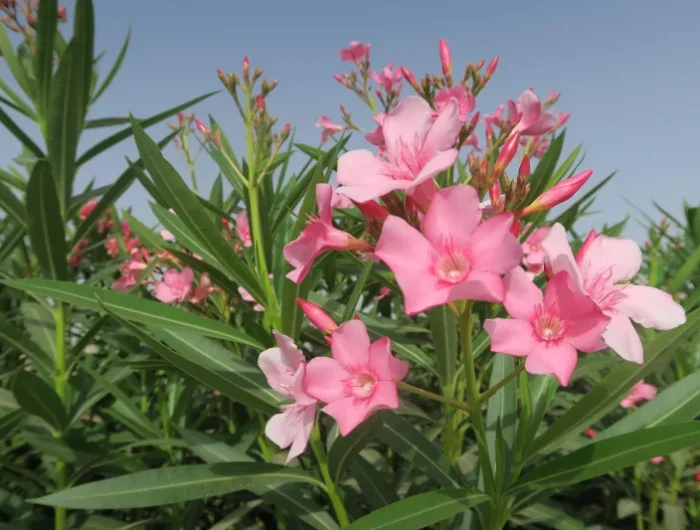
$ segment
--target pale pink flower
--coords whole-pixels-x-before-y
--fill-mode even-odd
[[[302,352],[297,348],[292,339],[280,333],[272,332],[279,346],[263,351],[258,358],[258,366],[265,375],[271,388],[284,397],[295,402],[282,406],[282,412],[273,416],[266,425],[265,432],[266,436],[278,446],[283,449],[291,446],[287,458],[287,462],[303,453],[306,448],[315,420],[317,403],[316,399],[309,395],[304,389],[307,366]]]
[[[157,283],[155,287],[155,297],[162,302],[167,303],[175,303],[184,301],[188,298],[192,290],[192,284],[194,280],[194,274],[191,268],[185,267],[181,272],[174,269],[170,269],[164,272],[163,280]]]
[[[475,109],[475,97],[463,86],[459,85],[451,88],[444,88],[439,91],[434,99],[437,109],[436,116],[440,112],[455,98],[458,103],[458,112],[459,118],[462,123],[466,123],[470,113]]]
[[[490,337],[492,352],[527,357],[525,367],[528,372],[534,374],[553,374],[563,386],[567,385],[578,361],[577,351],[594,352],[606,348],[600,337],[609,320],[589,297],[570,287],[568,273],[564,271],[557,274],[547,283],[544,295],[521,267],[516,267],[505,276],[506,293],[504,305],[511,318],[486,319],[484,329]]]
[[[173,241],[176,239],[173,233],[165,229],[160,231],[160,234],[163,239],[167,241]]]
[[[538,136],[549,132],[556,127],[556,119],[552,113],[543,111],[543,105],[532,89],[526,89],[518,99],[517,103],[511,100],[508,102],[509,110],[509,121],[514,121],[516,116],[520,115],[520,119],[513,129],[511,134],[519,132],[521,136]]]
[[[546,256],[541,244],[544,239],[548,234],[550,229],[549,227],[539,227],[533,231],[523,243],[522,247],[524,255],[523,263],[530,273],[537,274],[541,273],[544,269],[544,264]]]
[[[249,223],[247,212],[243,210],[237,214],[235,218],[235,225],[236,231],[244,246],[247,247],[252,247],[252,242]]]
[[[84,222],[90,214],[92,212],[99,202],[98,199],[92,199],[82,206],[79,213],[79,219]]]
[[[331,250],[369,250],[373,247],[367,242],[359,240],[347,233],[334,227],[332,223],[332,207],[335,191],[330,184],[316,184],[316,195],[318,210],[318,217],[312,218],[298,238],[285,246],[283,251],[285,259],[296,268],[287,274],[287,278],[296,283],[301,283],[308,273],[315,259],[322,254]]]
[[[657,389],[654,385],[646,383],[642,380],[636,382],[630,390],[630,393],[621,401],[620,405],[625,409],[633,407],[641,403],[655,398],[657,394]]]
[[[650,462],[654,464],[660,464],[664,461],[664,457],[662,456],[657,456],[650,459]]]
[[[332,205],[331,203],[332,208],[343,209],[348,209],[353,207],[354,205],[353,203],[348,197],[334,193],[332,200]]]
[[[480,152],[481,152],[481,149],[479,143],[479,138],[476,132],[472,132],[468,137],[464,143],[465,146],[469,146],[473,147],[475,151]]]
[[[393,63],[389,62],[387,66],[382,69],[379,73],[370,72],[370,75],[373,80],[380,85],[389,93],[392,89],[394,84],[398,83],[403,77],[400,69],[393,70]]]
[[[257,312],[264,312],[264,307],[259,303],[256,300],[247,290],[242,287],[238,287],[239,294],[243,300],[249,302],[254,303],[253,310]]]
[[[342,61],[353,62],[358,63],[361,59],[365,57],[369,57],[369,54],[371,46],[369,43],[363,43],[356,41],[352,41],[347,48],[340,50],[341,59]]]
[[[459,152],[454,148],[461,126],[458,114],[457,101],[453,99],[445,106],[436,119],[432,115],[432,109],[422,97],[409,96],[383,119],[382,130],[386,149],[378,156],[367,150],[354,150],[343,155],[338,159],[337,179],[341,187],[337,191],[357,202],[366,202],[396,190],[403,190],[410,194],[420,185],[453,165]]]
[[[375,255],[387,264],[394,273],[404,296],[406,313],[410,315],[416,314],[432,307],[459,300],[478,300],[494,302],[502,302],[504,294],[504,287],[501,275],[515,267],[522,258],[521,245],[509,231],[514,218],[510,213],[494,216],[480,224],[482,212],[476,190],[469,185],[456,185],[438,191],[431,202],[423,223],[423,234],[398,217],[389,216],[384,223],[381,235],[375,250]]]
[[[553,272],[568,271],[578,288],[589,295],[610,319],[602,338],[608,346],[624,359],[643,364],[643,347],[632,321],[648,328],[667,330],[682,325],[686,320],[684,309],[667,293],[653,287],[620,283],[631,279],[638,273],[642,260],[641,251],[637,243],[629,239],[598,235],[592,230],[575,258],[567,240],[564,227],[558,223],[552,227],[548,236],[543,240],[542,245],[552,266]]]
[[[322,129],[321,136],[321,143],[325,143],[330,137],[339,132],[343,131],[347,127],[332,122],[328,116],[323,115],[319,117],[315,126]]]
[[[337,421],[341,435],[346,436],[375,411],[381,409],[398,409],[399,399],[395,381],[404,379],[409,367],[404,361],[394,358],[391,352],[391,343],[389,337],[383,337],[371,343],[364,323],[360,320],[352,320],[342,324],[333,332],[331,345],[332,357],[316,357],[309,362],[306,375],[306,392],[318,400],[327,404],[322,410]]]

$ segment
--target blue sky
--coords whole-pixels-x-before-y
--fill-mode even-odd
[[[531,87],[544,98],[554,88],[563,94],[555,109],[573,112],[567,127],[567,153],[582,141],[588,154],[583,166],[595,170],[588,187],[614,170],[619,172],[597,202],[599,214],[579,225],[583,228],[616,222],[630,210],[623,197],[653,215],[652,198],[674,213],[681,213],[683,198],[697,205],[700,189],[694,156],[697,151],[700,110],[697,100],[700,2],[676,2],[671,5],[649,0],[605,2],[481,2],[447,1],[430,7],[424,2],[309,2],[259,2],[160,0],[96,1],[97,51],[106,50],[102,70],[114,60],[130,24],[133,30],[131,48],[119,77],[90,113],[92,117],[136,115],[141,118],[221,86],[215,70],[239,71],[242,57],[248,55],[253,65],[263,67],[268,78],[279,78],[279,85],[267,103],[272,112],[296,128],[298,141],[316,145],[320,132],[313,126],[320,113],[339,121],[338,104],[344,103],[360,126],[371,127],[369,112],[333,79],[333,74],[348,71],[349,64],[340,62],[338,50],[353,39],[372,43],[372,60],[377,70],[390,61],[408,66],[416,73],[439,71],[438,40],[442,36],[450,44],[456,71],[461,71],[464,64],[501,55],[499,69],[476,106],[489,114],[499,104]],[[124,169],[124,156],[135,156],[133,141],[128,140],[84,168],[77,180],[81,186],[94,177],[98,185],[111,183]],[[213,114],[236,145],[242,141],[241,127],[229,96],[223,92],[193,108],[198,115]],[[154,222],[142,188],[134,187],[120,200],[148,222]],[[0,164],[5,165],[18,151],[18,144],[4,131],[0,145]],[[208,189],[216,175],[215,166],[202,158],[199,170],[200,188]],[[632,219],[626,234],[641,241],[645,234]],[[86,149],[99,138],[94,134],[85,134],[80,147]],[[148,130],[158,139],[168,133],[164,124]],[[172,146],[165,151],[178,168],[182,167]],[[7,80],[7,70],[1,64],[0,73]]]

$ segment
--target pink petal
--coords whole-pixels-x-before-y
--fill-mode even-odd
[[[534,374],[554,374],[562,386],[567,386],[578,360],[577,353],[573,346],[565,343],[561,343],[555,346],[551,346],[539,345],[526,360],[525,367],[528,372]]]
[[[625,296],[615,304],[615,309],[645,327],[660,330],[670,330],[687,322],[684,308],[674,301],[671,295],[659,289],[647,286],[635,285],[625,285],[618,292]]]
[[[471,268],[500,274],[504,274],[518,265],[522,259],[523,255],[520,243],[510,232],[513,220],[513,214],[505,213],[490,218],[480,224],[471,236],[468,245]]]
[[[286,461],[287,463],[301,454],[306,450],[308,442],[316,417],[316,405],[300,408],[295,414],[295,431],[295,435]]]
[[[551,265],[554,274],[564,271],[568,272],[571,278],[579,289],[583,290],[583,279],[572,252],[564,228],[559,222],[550,228],[549,234],[543,240],[541,245],[544,250]]]
[[[360,320],[353,319],[342,324],[331,333],[332,342],[331,347],[333,359],[346,369],[358,366],[367,367],[369,360],[370,340],[364,323]]]
[[[316,357],[309,362],[306,368],[305,386],[306,393],[310,396],[322,402],[333,402],[344,398],[346,394],[343,381],[350,376],[336,360],[326,357]]]
[[[288,410],[271,417],[267,423],[265,429],[265,436],[282,449],[292,444],[297,433],[294,427],[294,413]]]
[[[413,187],[429,179],[453,166],[458,156],[458,151],[455,149],[448,149],[448,150],[437,153],[425,163],[413,182]]]
[[[376,180],[386,178],[382,173],[382,165],[375,155],[370,150],[354,150],[341,155],[338,160],[337,175],[337,182],[342,186],[354,186],[370,184]]]
[[[382,125],[387,150],[391,152],[401,144],[412,145],[418,140],[419,145],[423,144],[433,124],[432,111],[429,105],[421,96],[408,96],[402,100],[393,111],[385,116]]]
[[[371,404],[369,399],[357,399],[353,397],[348,397],[331,402],[321,410],[335,419],[338,425],[341,436],[346,436],[367,418],[369,414]]]
[[[432,157],[437,153],[448,150],[454,147],[462,125],[459,116],[459,106],[457,100],[453,98],[443,108],[427,134],[421,153],[423,156]]]
[[[375,411],[385,409],[397,409],[399,406],[399,398],[396,384],[392,381],[380,381],[375,384],[373,395],[369,399],[368,415]]]
[[[498,318],[494,319],[487,319],[484,323],[484,329],[490,337],[491,341],[491,352],[498,353],[520,356],[527,356],[532,352],[536,345],[531,324],[525,320],[507,319]]]
[[[167,269],[163,275],[163,282],[169,287],[180,287],[180,274],[177,270],[173,269]]]
[[[598,235],[588,248],[582,258],[581,268],[585,278],[594,278],[599,275],[603,275],[609,285],[630,279],[636,275],[641,265],[642,255],[638,244],[630,239],[621,238]]]
[[[380,380],[390,381],[395,380],[401,380],[406,377],[408,370],[408,365],[404,361],[394,358],[391,352],[391,340],[387,337],[382,337],[371,344],[369,352],[369,367],[373,374]]]
[[[322,222],[329,225],[332,224],[332,204],[334,192],[333,188],[330,184],[322,183],[316,185],[316,199],[318,210],[318,216]]]
[[[172,291],[170,287],[163,282],[159,282],[155,288],[155,297],[160,301],[166,303],[172,303],[178,298],[176,294]]]
[[[435,248],[441,248],[443,243],[447,241],[459,248],[465,246],[470,236],[481,220],[482,215],[476,190],[472,186],[464,185],[456,185],[438,191],[433,198],[423,223],[423,232],[425,236]]]
[[[640,364],[644,362],[643,355],[643,345],[631,321],[628,317],[621,313],[614,311],[608,314],[611,318],[602,335],[604,342],[623,359]]]
[[[292,347],[297,350],[290,349],[286,344],[284,348],[280,347],[269,348],[261,353],[258,358],[258,366],[265,375],[268,383],[270,387],[282,395],[288,398],[293,398],[291,390],[294,376],[303,360],[303,355],[292,343]],[[276,334],[287,339],[292,340],[280,334]],[[280,344],[279,338],[277,343]]]
[[[450,289],[448,295],[448,302],[463,300],[483,301],[497,303],[501,303],[505,295],[505,290],[501,276],[495,273],[477,270],[472,270],[463,282]]]
[[[191,285],[194,280],[194,275],[193,270],[189,267],[185,267],[180,274],[180,281],[183,287],[191,287]]]
[[[433,262],[434,250],[426,238],[404,220],[394,216],[389,216],[384,223],[380,237],[375,249],[375,255],[386,264],[392,270],[403,293],[405,302],[405,311],[409,314],[415,314],[435,305],[439,305],[446,302],[447,294],[447,288],[441,285],[436,277],[432,266]]]
[[[527,275],[527,274],[521,267],[516,267],[504,276],[505,297],[504,305],[510,316],[517,319],[530,321],[534,318],[535,308],[543,302],[543,296],[540,290]]]

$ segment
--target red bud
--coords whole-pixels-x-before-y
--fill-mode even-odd
[[[472,118],[469,124],[469,128],[472,129],[476,128],[478,124],[480,116],[480,111],[477,111]]]
[[[525,154],[523,158],[519,167],[518,173],[518,177],[523,178],[531,174],[529,155]]]
[[[588,436],[593,439],[594,438],[598,435],[597,434],[592,428],[590,428],[585,431],[587,436]]]
[[[264,97],[262,93],[261,93],[257,95],[256,99],[256,103],[259,111],[261,111],[261,112],[265,110],[265,104]]]
[[[520,133],[517,132],[508,139],[500,151],[494,167],[494,172],[498,174],[502,173],[511,162],[517,153],[520,139]]]
[[[586,182],[592,174],[593,170],[587,170],[579,174],[561,181],[538,197],[526,208],[521,213],[522,218],[532,213],[550,209],[572,197]]]
[[[370,201],[365,203],[354,203],[363,215],[368,221],[373,220],[384,221],[388,217],[389,213],[387,209],[383,206],[375,201]]]
[[[446,77],[450,75],[452,70],[452,62],[450,49],[445,40],[441,38],[439,41],[439,50],[443,73]]]
[[[491,77],[496,70],[499,60],[499,56],[495,56],[488,65],[485,76],[487,79]]]
[[[336,329],[338,326],[324,310],[310,302],[296,297],[296,301],[311,323],[325,334],[329,334]]]

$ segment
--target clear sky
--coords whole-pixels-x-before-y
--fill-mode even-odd
[[[657,0],[574,1],[447,1],[431,4],[414,0],[333,2],[268,0],[264,2],[225,0],[96,0],[97,51],[106,50],[102,70],[106,70],[117,54],[130,24],[133,30],[131,48],[118,78],[91,112],[91,118],[133,114],[142,118],[220,86],[215,70],[238,71],[244,54],[280,83],[268,102],[270,111],[297,128],[297,141],[317,145],[320,132],[313,126],[320,113],[340,122],[339,104],[344,103],[360,126],[371,128],[370,113],[333,79],[333,74],[348,71],[349,63],[340,63],[338,50],[353,39],[372,43],[372,62],[378,70],[391,60],[409,67],[416,73],[439,71],[438,40],[442,36],[450,44],[456,71],[464,64],[501,55],[498,71],[476,104],[486,114],[530,86],[543,98],[554,88],[563,94],[555,110],[573,112],[567,127],[567,153],[582,141],[588,154],[583,167],[595,170],[587,188],[617,168],[618,174],[599,197],[598,214],[581,228],[619,221],[630,209],[623,197],[653,215],[652,198],[674,213],[680,213],[683,199],[697,205],[700,199],[696,159],[700,128],[698,97],[700,34],[700,3],[689,0],[663,3]],[[124,155],[135,157],[134,143],[130,139],[84,168],[78,178],[82,186],[94,177],[98,185],[110,184],[125,168]],[[198,115],[213,114],[236,145],[242,141],[241,127],[229,96],[224,92],[193,108]],[[153,222],[143,189],[135,186],[120,200],[148,222]],[[18,144],[3,130],[0,145],[0,165],[17,154]],[[215,165],[202,159],[199,174],[202,188],[208,189],[216,174]],[[645,234],[632,219],[626,234],[641,240]],[[148,130],[158,139],[168,133],[164,124]],[[80,149],[88,148],[99,136],[85,134]],[[166,152],[172,161],[178,156],[171,146]],[[0,72],[7,80],[8,73],[2,64]]]

